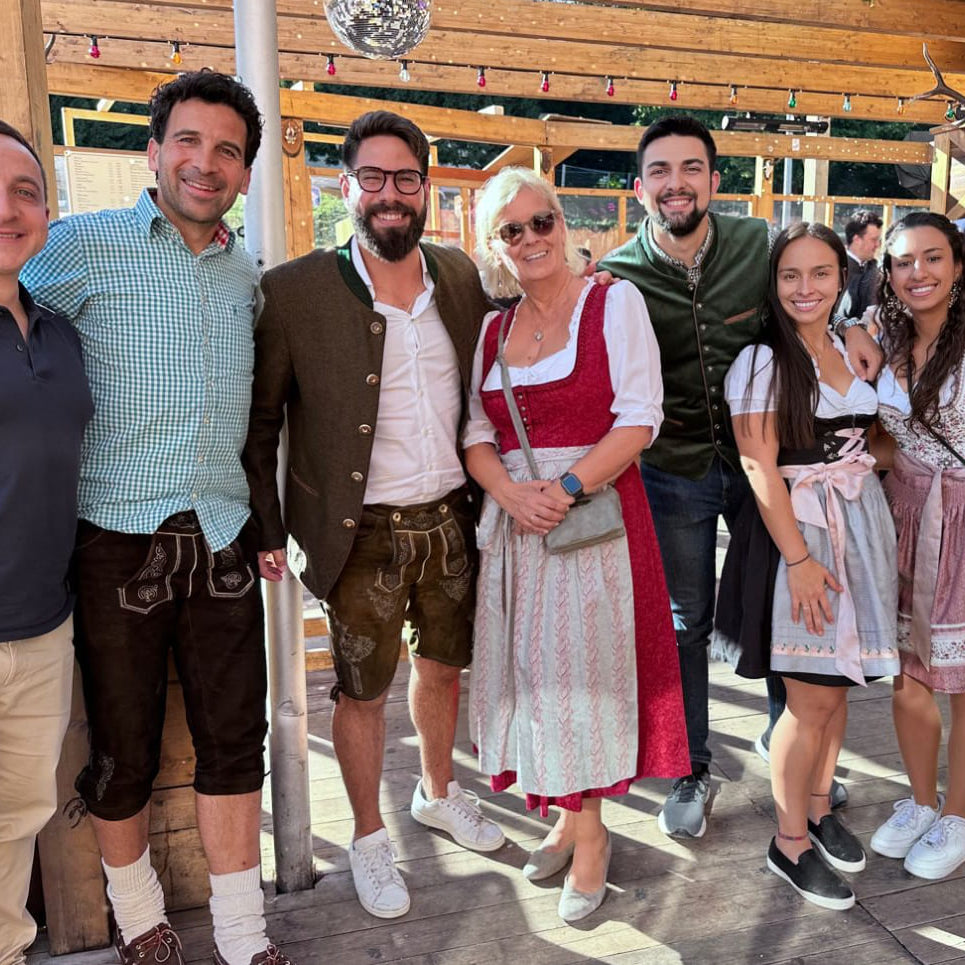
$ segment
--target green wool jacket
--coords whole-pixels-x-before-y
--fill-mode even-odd
[[[249,433],[243,455],[261,551],[285,547],[289,533],[295,542],[289,561],[293,571],[316,597],[323,599],[336,581],[351,550],[362,508],[377,418],[385,334],[385,317],[374,310],[369,291],[352,264],[349,246],[333,250],[316,251],[268,271],[260,282],[265,303],[255,328],[255,365]],[[434,282],[436,306],[455,347],[463,390],[460,430],[465,423],[474,352],[482,318],[492,307],[482,289],[475,264],[459,249],[423,243],[421,247]],[[284,519],[276,483],[278,440],[287,410],[289,444]]]
[[[644,295],[660,349],[664,391],[664,420],[658,439],[643,454],[643,461],[660,470],[695,480],[705,477],[717,453],[737,469],[739,462],[723,396],[724,375],[741,350],[757,338],[761,328],[761,314],[767,291],[769,254],[767,224],[763,220],[711,214],[715,236],[703,262],[699,283],[693,287],[684,271],[664,261],[653,249],[643,222],[635,238],[606,256],[598,266],[634,283]]]

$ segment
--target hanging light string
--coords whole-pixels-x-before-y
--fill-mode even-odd
[[[169,49],[168,60],[179,67],[183,61],[183,50],[187,43],[179,40],[166,40],[120,35],[109,35],[85,34],[66,31],[55,31],[50,34],[49,46],[59,37],[84,39],[88,41],[87,55],[96,60],[102,57],[101,41],[110,41],[165,44]],[[414,62],[408,59],[400,59],[399,64],[399,80],[408,83],[412,80],[411,68]],[[482,89],[487,87],[487,66],[464,65],[476,71],[476,86]],[[322,53],[326,58],[325,73],[331,77],[336,76],[336,54]],[[609,97],[615,97],[616,91],[613,74],[606,74],[604,78],[604,94]],[[543,93],[549,93],[551,71],[540,70],[539,90]],[[843,92],[841,110],[847,114],[853,111],[853,93]],[[679,98],[680,80],[669,80],[669,100],[676,102]],[[792,110],[797,108],[798,89],[788,88],[787,109]],[[738,85],[729,84],[728,105],[737,106],[739,97]],[[205,42],[204,46],[215,49],[232,50],[234,45]],[[500,67],[500,73],[523,73],[528,72],[525,68],[511,67]],[[900,96],[897,100],[896,112],[900,115],[905,114],[906,100]],[[945,112],[946,119],[955,119],[955,106],[949,103]],[[298,51],[279,50],[279,53],[298,53]],[[647,78],[639,78],[643,82],[647,82]]]

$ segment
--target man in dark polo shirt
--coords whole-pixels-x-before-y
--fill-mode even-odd
[[[0,755],[0,964],[20,965],[37,929],[26,909],[36,835],[56,808],[55,772],[69,716],[73,660],[71,598],[67,585],[67,570],[76,530],[76,499],[82,436],[93,409],[84,372],[79,339],[66,319],[35,304],[17,277],[27,260],[42,249],[47,239],[46,182],[37,154],[19,132],[0,120],[0,453]]]

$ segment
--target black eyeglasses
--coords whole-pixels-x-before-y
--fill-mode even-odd
[[[400,193],[406,195],[413,195],[419,192],[427,177],[417,170],[407,169],[388,171],[375,167],[364,166],[354,170],[347,170],[345,175],[355,177],[361,189],[366,192],[375,193],[382,190],[389,176],[392,176],[395,188]]]
[[[557,217],[555,212],[550,211],[534,214],[527,222],[507,222],[497,227],[496,234],[506,245],[513,246],[520,242],[527,226],[532,230],[535,235],[542,237],[548,236],[554,229]]]

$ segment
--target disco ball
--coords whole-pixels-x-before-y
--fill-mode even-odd
[[[329,25],[340,41],[354,51],[372,59],[392,60],[402,57],[424,40],[430,25],[430,0],[325,0],[325,11]]]

